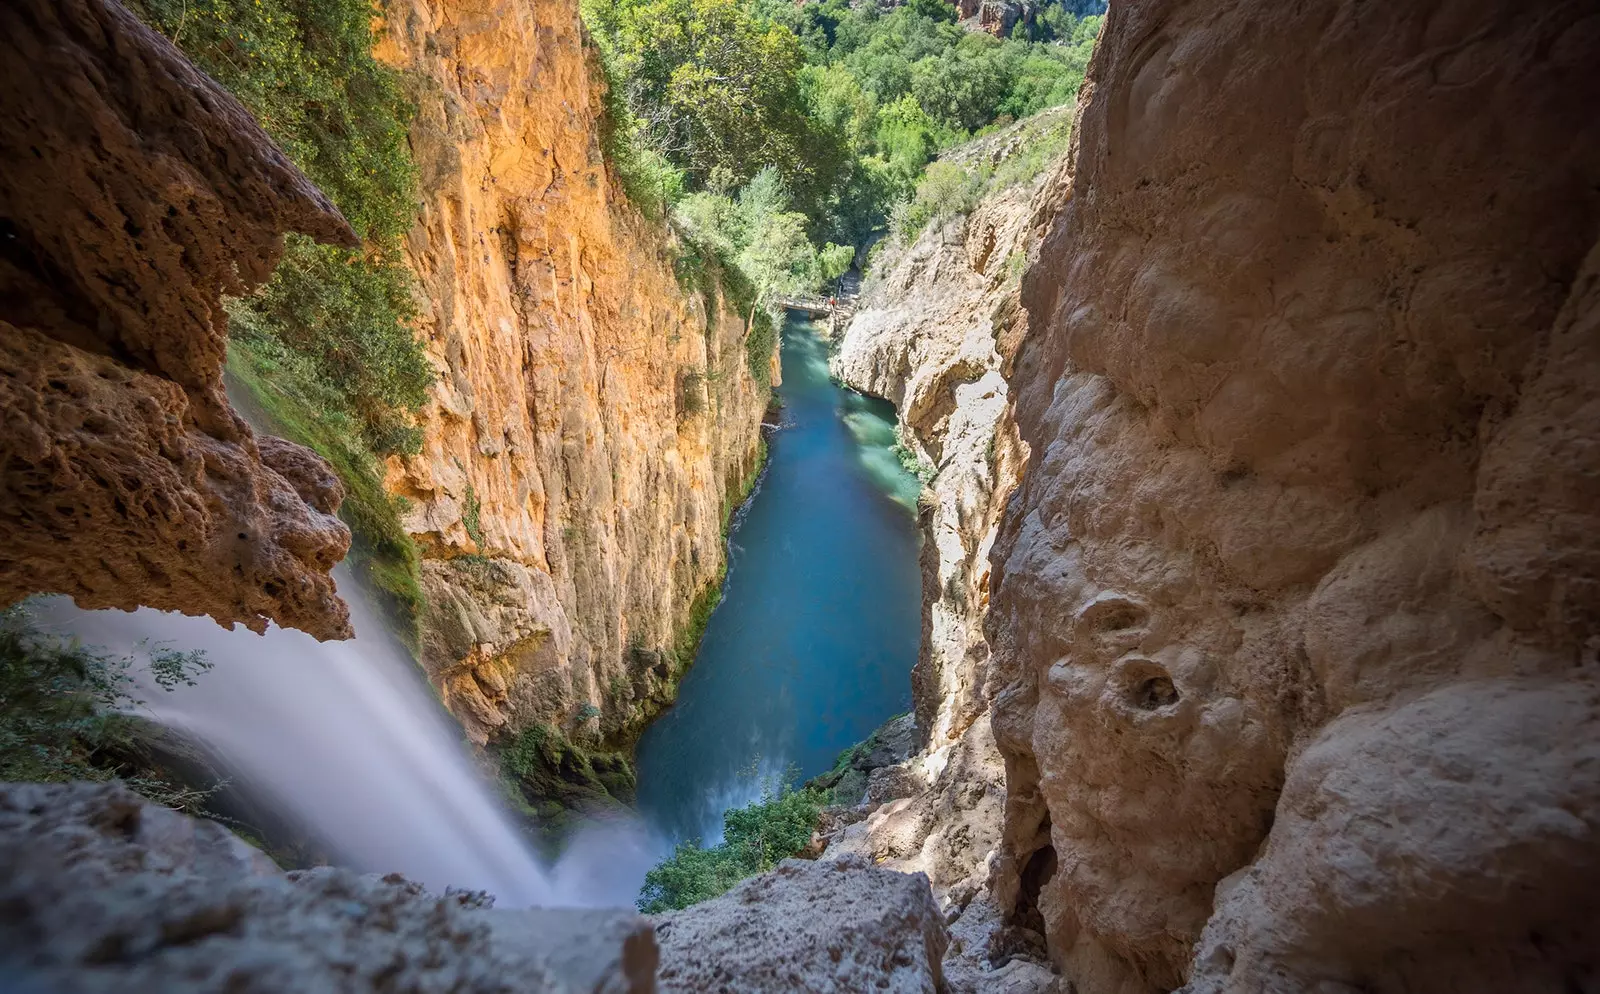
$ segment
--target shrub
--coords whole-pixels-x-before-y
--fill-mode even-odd
[[[131,743],[137,722],[121,712],[138,702],[128,671],[134,661],[132,657],[113,657],[101,651],[38,632],[21,607],[0,609],[0,781],[63,782],[74,780],[106,781],[115,777],[154,802],[198,814],[211,791],[189,789],[151,771],[126,769],[115,757]],[[152,677],[163,690],[189,684],[210,665],[199,651],[180,652],[161,645],[143,644]]]
[[[678,844],[673,855],[648,872],[637,905],[642,913],[652,914],[679,909],[723,894],[741,880],[773,868],[779,861],[799,854],[809,843],[826,796],[820,791],[792,788],[785,779],[763,783],[761,799],[745,807],[727,811],[724,816],[724,839],[718,845],[707,848],[693,840]]]
[[[473,542],[481,548],[485,542],[485,536],[481,523],[482,503],[471,483],[466,485],[465,500],[465,505],[463,513],[463,524]]]
[[[977,204],[983,193],[987,177],[981,171],[972,171],[952,162],[937,161],[930,164],[917,184],[915,193],[911,198],[896,205],[891,216],[891,227],[902,242],[911,243],[931,223],[942,224],[952,218],[969,212]]]

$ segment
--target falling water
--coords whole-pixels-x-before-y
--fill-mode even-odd
[[[200,619],[151,610],[82,612],[64,598],[44,598],[33,613],[44,626],[119,654],[137,655],[141,643],[204,651],[212,667],[189,686],[169,691],[143,687],[143,714],[187,733],[215,750],[239,782],[274,798],[332,848],[342,864],[367,872],[398,872],[435,890],[451,887],[487,890],[504,906],[610,906],[631,904],[646,870],[661,854],[639,827],[620,824],[586,830],[554,866],[541,866],[472,762],[459,733],[428,692],[405,653],[380,635],[381,625],[359,597],[349,597],[355,629],[367,637],[321,644],[304,633],[273,627],[263,636]],[[336,574],[344,592],[356,588],[341,568]]]

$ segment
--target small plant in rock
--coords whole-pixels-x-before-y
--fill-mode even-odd
[[[580,723],[586,722],[599,717],[602,713],[601,708],[590,702],[586,702],[580,706],[575,714],[575,720]]]
[[[463,524],[469,536],[475,544],[481,547],[485,544],[485,535],[482,529],[481,520],[482,504],[473,487],[470,483],[466,486],[465,501],[465,508],[463,514]]]
[[[915,477],[925,486],[932,482],[937,474],[936,468],[925,461],[909,446],[898,440],[891,450],[907,473]]]

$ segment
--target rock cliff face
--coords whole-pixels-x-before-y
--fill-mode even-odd
[[[994,544],[989,683],[1009,794],[996,897],[1015,917],[1039,916],[1055,962],[1079,991],[1588,990],[1600,975],[1600,702],[1596,650],[1600,627],[1600,136],[1600,21],[1589,4],[1466,0],[1390,5],[1156,1],[1113,6],[1096,54],[1075,138],[1074,190],[1022,285],[1030,326],[1012,379],[1017,421],[1032,458]]]
[[[1054,208],[1042,176],[988,193],[969,215],[927,228],[911,245],[889,245],[876,261],[859,309],[839,341],[832,369],[848,385],[896,403],[903,441],[937,470],[918,504],[923,542],[923,640],[912,680],[919,749],[874,763],[861,806],[836,814],[827,834],[829,858],[853,852],[902,870],[925,872],[952,923],[953,941],[946,970],[955,991],[1046,990],[1053,981],[1049,971],[1020,954],[1044,954],[1020,929],[1010,928],[988,898],[990,859],[1000,848],[1004,793],[1004,765],[989,729],[989,647],[981,629],[989,592],[989,553],[1007,497],[1014,489],[1025,458],[1011,414],[1006,376],[1027,321],[1019,306],[1020,274],[1038,226]],[[961,148],[944,158],[970,168],[999,165],[1066,120],[1070,111],[1061,109]]]
[[[348,637],[347,612],[327,574],[349,548],[349,531],[334,516],[343,492],[331,470],[311,452],[279,439],[255,435],[229,405],[221,385],[227,326],[220,296],[245,292],[267,279],[283,250],[282,233],[295,230],[332,242],[354,242],[354,234],[324,197],[295,169],[236,101],[113,0],[20,0],[0,8],[0,343],[0,604],[40,591],[69,594],[84,608],[154,606],[264,630],[269,619],[326,638]]]
[[[665,236],[638,218],[609,179],[599,146],[601,95],[573,1],[409,0],[388,5],[380,55],[414,75],[420,112],[411,137],[425,199],[406,248],[426,302],[419,326],[440,377],[425,415],[423,453],[391,464],[388,485],[411,502],[405,525],[424,550],[423,661],[449,707],[477,742],[546,721],[587,742],[625,738],[672,694],[685,659],[674,652],[700,597],[707,596],[723,569],[722,523],[758,463],[759,425],[770,391],[752,375],[739,318],[679,288]]]

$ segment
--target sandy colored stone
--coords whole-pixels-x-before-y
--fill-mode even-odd
[[[673,246],[659,225],[638,216],[608,174],[599,145],[600,82],[572,0],[408,0],[387,5],[378,55],[416,78],[419,110],[411,135],[424,195],[405,250],[426,302],[417,324],[439,378],[422,420],[422,454],[389,462],[388,487],[410,503],[404,525],[424,549],[429,615],[423,618],[424,663],[448,706],[477,743],[542,721],[562,726],[579,741],[624,737],[673,695],[678,672],[668,654],[694,600],[716,577],[723,561],[722,515],[756,465],[760,422],[769,394],[749,373],[740,317],[683,289],[673,271]],[[586,703],[603,709],[597,720],[574,723]],[[458,639],[463,612],[481,637]]]
[[[920,500],[924,610],[921,648],[912,683],[916,717],[926,732],[918,756],[870,772],[864,806],[833,816],[824,857],[858,853],[901,871],[926,873],[953,935],[943,966],[954,991],[1047,991],[1057,980],[1045,962],[1042,935],[1008,921],[990,898],[990,873],[1001,846],[1005,769],[989,728],[989,647],[981,629],[989,591],[989,550],[1026,456],[1012,419],[1006,375],[1027,321],[1019,305],[1017,272],[1056,203],[1045,174],[986,195],[969,215],[926,229],[911,243],[882,248],[863,293],[861,308],[841,337],[832,368],[852,387],[889,398],[898,406],[902,439],[938,470]],[[958,148],[944,157],[969,168],[994,167],[1027,148],[1039,131],[1064,124],[1072,111],[1064,108]]]
[[[381,878],[328,867],[282,874],[267,858],[213,822],[196,820],[150,803],[113,784],[31,785],[0,785],[0,972],[20,989],[77,992],[165,991],[279,994],[285,991],[371,992],[645,994],[655,990],[656,947],[648,921],[626,911],[497,910],[482,893],[460,892],[437,896],[395,875]]]
[[[1061,208],[1022,287],[1030,327],[1012,381],[1016,420],[1032,457],[996,539],[989,635],[994,734],[1007,763],[1006,826],[992,893],[1011,921],[1037,921],[1063,977],[1081,991],[1511,991],[1585,988],[1600,969],[1592,928],[1600,885],[1600,784],[1594,780],[1600,531],[1600,357],[1595,350],[1596,232],[1600,225],[1600,24],[1587,4],[1455,0],[1418,6],[1162,2],[1113,5],[1086,85],[1072,163],[1054,182]]]
[[[1011,416],[1006,376],[1026,320],[1018,305],[1015,261],[1027,257],[1041,216],[1035,204],[1044,176],[987,194],[970,214],[926,229],[910,244],[891,244],[881,249],[865,284],[859,310],[846,327],[831,361],[832,372],[854,389],[890,400],[896,407],[902,441],[937,471],[920,500],[924,605],[922,643],[913,677],[913,699],[922,736],[932,748],[948,743],[973,724],[988,706],[983,686],[989,651],[980,626],[988,597],[988,554],[1003,507],[1025,459]],[[961,147],[945,158],[971,169],[997,166],[1025,148],[1031,135],[1068,119],[1065,108]]]
[[[0,238],[0,405],[6,423],[0,444],[0,604],[38,592],[68,593],[84,608],[154,606],[264,630],[269,619],[325,638],[348,637],[347,612],[327,573],[349,547],[349,531],[334,516],[343,490],[321,459],[285,441],[257,437],[228,404],[221,385],[227,326],[220,297],[245,293],[271,275],[288,230],[349,244],[355,235],[326,199],[292,166],[240,104],[118,4],[107,0],[19,0],[0,9]]]
[[[688,994],[852,994],[869,991],[930,993],[945,991],[940,962],[947,943],[946,930],[924,876],[873,867],[856,857],[827,862],[786,860],[772,871],[744,882],[721,897],[654,919],[661,949],[660,990]]]

